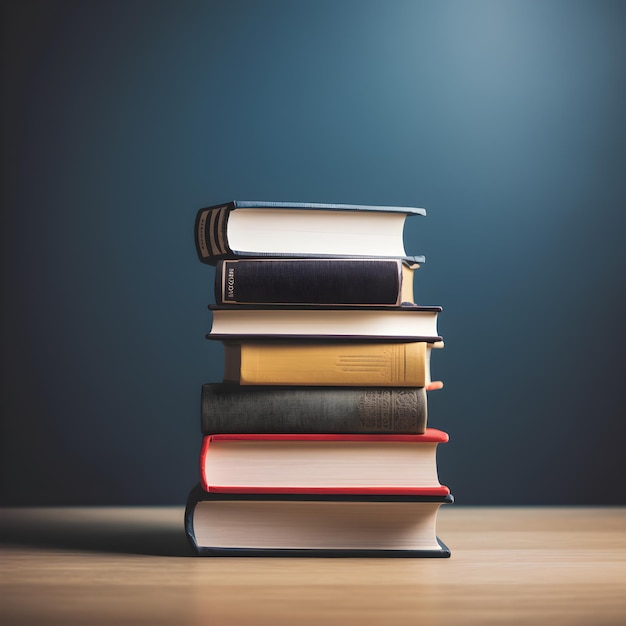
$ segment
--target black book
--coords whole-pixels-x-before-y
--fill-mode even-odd
[[[413,274],[417,264],[411,265],[396,259],[240,259],[217,262],[215,282],[215,298],[217,304],[293,304],[331,306],[335,305],[390,306],[399,306],[404,302],[413,302]]]
[[[203,384],[201,395],[201,428],[203,434],[269,433],[318,434],[424,434],[427,422],[427,395],[424,387],[323,387],[301,386],[244,386],[226,383]]]
[[[437,513],[441,505],[453,502],[453,496],[413,496],[322,494],[254,494],[208,493],[198,485],[189,494],[185,514],[186,535],[195,553],[202,556],[343,557],[450,557],[450,551],[436,536]]]

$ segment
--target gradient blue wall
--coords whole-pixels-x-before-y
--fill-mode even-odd
[[[181,503],[197,477],[200,384],[221,379],[222,347],[203,340],[211,322],[206,307],[212,299],[213,270],[195,257],[191,228],[198,207],[236,198],[425,206],[429,216],[410,220],[405,238],[408,251],[428,256],[415,281],[418,302],[445,306],[439,323],[447,347],[433,359],[432,374],[445,380],[446,390],[430,395],[430,424],[450,432],[451,442],[440,450],[440,475],[462,503],[626,503],[624,442],[626,409],[622,387],[625,347],[625,157],[626,3],[601,0],[403,1],[395,0],[30,2],[4,3],[3,154],[3,407],[0,449],[2,502],[12,504],[73,503]]]

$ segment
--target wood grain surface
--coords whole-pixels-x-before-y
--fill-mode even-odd
[[[60,508],[0,509],[0,624],[64,624],[296,625],[331,624],[391,625],[568,624],[594,626],[626,624],[626,508],[470,508],[456,505],[442,508],[438,525],[440,538],[452,549],[452,559],[322,559],[202,558],[192,556],[183,533],[183,508]]]

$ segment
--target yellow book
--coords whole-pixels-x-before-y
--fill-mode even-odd
[[[225,382],[234,382],[244,385],[298,385],[321,386],[391,386],[424,387],[430,383],[430,350],[433,345],[425,342],[391,343],[370,343],[346,342],[318,343],[243,342],[225,344]]]

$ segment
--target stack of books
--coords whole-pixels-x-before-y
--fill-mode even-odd
[[[430,377],[430,352],[444,345],[436,324],[441,307],[414,304],[413,274],[424,258],[407,256],[402,239],[406,217],[426,214],[422,208],[267,202],[232,202],[199,210],[194,227],[199,260],[216,266],[212,329],[207,338],[224,342],[224,380],[202,386],[200,480],[187,499],[185,530],[195,552],[208,555],[281,555],[450,556],[449,550],[436,536],[438,507],[453,500],[448,488],[438,482],[436,447],[449,439],[447,433],[427,427],[427,392],[443,385]]]

